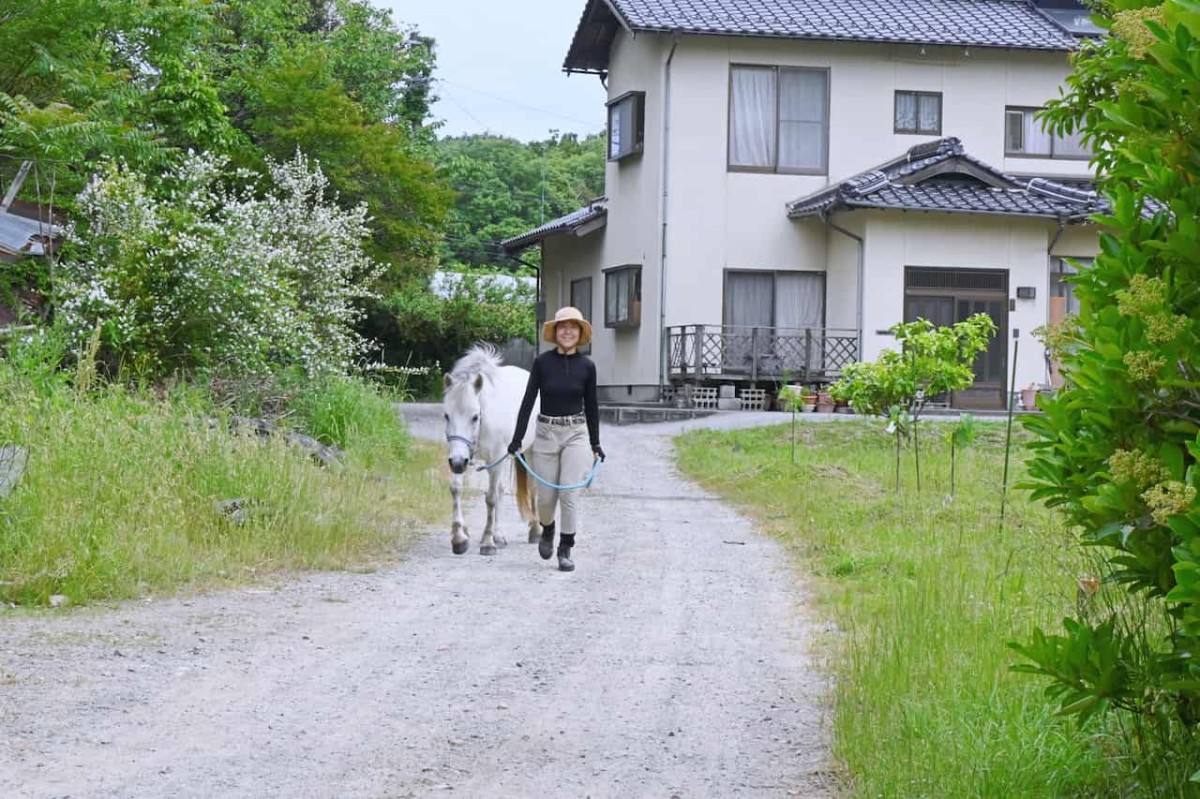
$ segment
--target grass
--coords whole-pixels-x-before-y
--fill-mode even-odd
[[[0,442],[20,444],[29,450],[27,471],[14,494],[0,500],[0,602],[42,606],[59,594],[76,603],[195,590],[261,578],[268,574],[308,569],[370,569],[382,558],[392,558],[415,532],[434,518],[441,505],[433,488],[440,455],[436,448],[414,445],[403,431],[387,398],[339,385],[323,407],[320,397],[310,399],[334,436],[346,449],[346,468],[325,468],[282,440],[236,435],[214,417],[203,396],[183,389],[168,398],[112,387],[82,394],[66,388],[38,389],[0,379],[0,403],[7,407],[0,421]],[[245,502],[244,520],[236,520],[217,505],[234,499]],[[327,407],[342,407],[341,417]]]
[[[1023,470],[1020,446],[1014,446],[1005,524],[1000,525],[1004,425],[982,424],[976,445],[958,453],[956,497],[950,500],[948,425],[922,424],[921,462],[923,493],[916,492],[911,449],[903,453],[901,490],[895,490],[895,440],[883,432],[881,422],[798,424],[794,462],[790,426],[733,432],[695,432],[676,441],[683,471],[755,516],[797,556],[799,568],[812,576],[821,612],[835,622],[837,631],[825,644],[834,683],[834,748],[844,768],[848,797],[890,798],[1122,796],[1111,777],[1110,738],[1055,716],[1042,681],[1010,671],[1017,658],[1006,644],[1026,640],[1035,626],[1054,631],[1077,602],[1077,581],[1090,567],[1068,533],[1051,513],[1011,487]]]

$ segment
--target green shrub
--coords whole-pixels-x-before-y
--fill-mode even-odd
[[[1066,620],[1061,633],[1038,632],[1016,648],[1028,659],[1026,669],[1047,677],[1063,712],[1084,717],[1114,712],[1126,733],[1125,750],[1147,796],[1200,796],[1200,578],[1200,504],[1197,500],[1200,453],[1200,220],[1200,128],[1195,121],[1200,88],[1200,4],[1192,0],[1115,0],[1096,6],[1111,35],[1081,48],[1067,94],[1046,116],[1057,132],[1081,129],[1093,150],[1113,212],[1097,220],[1106,225],[1098,258],[1073,280],[1082,308],[1069,346],[1061,354],[1065,388],[1041,406],[1046,413],[1023,420],[1037,436],[1028,484],[1034,497],[1062,510],[1084,544],[1105,557],[1105,602],[1093,613]]]
[[[132,370],[153,380],[176,373],[219,369],[227,373],[259,374],[298,365],[310,373],[348,370],[365,345],[350,327],[359,314],[353,301],[367,294],[366,287],[380,271],[362,249],[368,235],[364,206],[345,211],[325,197],[329,185],[321,170],[299,155],[289,163],[270,163],[270,184],[255,190],[238,187],[250,184],[255,176],[238,171],[231,181],[224,158],[189,154],[172,172],[158,180],[114,165],[94,179],[79,197],[78,229],[59,268],[58,310],[79,347],[99,328],[101,351],[110,373]]]
[[[440,293],[421,283],[411,283],[402,290],[387,297],[383,304],[384,321],[377,320],[374,336],[382,344],[379,359],[389,365],[430,370],[427,385],[422,385],[425,375],[415,375],[410,385],[417,396],[425,396],[440,383],[443,373],[476,342],[501,344],[516,337],[532,342],[535,331],[535,299],[533,289],[522,282],[512,280],[512,276],[475,272],[463,272],[447,280]]]

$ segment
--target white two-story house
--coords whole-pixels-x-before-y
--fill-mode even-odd
[[[887,328],[920,317],[947,325],[979,311],[991,314],[1000,333],[976,365],[976,388],[953,399],[959,407],[1002,407],[1017,388],[1051,383],[1050,365],[1033,330],[1071,310],[1068,259],[1089,259],[1098,249],[1097,230],[1085,221],[1098,207],[1087,155],[1077,137],[1047,134],[1033,114],[1059,93],[1069,72],[1068,55],[1084,36],[1099,34],[1073,0],[580,0],[585,6],[563,67],[568,72],[597,74],[608,90],[606,197],[503,243],[509,251],[541,247],[540,301],[546,309],[575,304],[594,322],[593,354],[604,401],[652,401],[681,384],[827,382],[849,361],[872,359],[895,342]]]

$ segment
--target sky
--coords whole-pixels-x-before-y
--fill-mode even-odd
[[[601,131],[606,124],[605,91],[596,75],[565,74],[561,67],[587,0],[508,0],[499,3],[486,0],[369,0],[377,8],[390,10],[397,25],[412,26],[436,40],[436,93],[440,99],[432,108],[433,117],[444,121],[440,136],[489,132],[525,141],[544,140],[552,130],[585,134]]]

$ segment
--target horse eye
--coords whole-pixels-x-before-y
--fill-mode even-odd
[[[448,414],[443,413],[445,422],[449,422],[449,418]]]
[[[472,423],[477,423],[479,420],[479,415],[474,415],[472,419]]]

